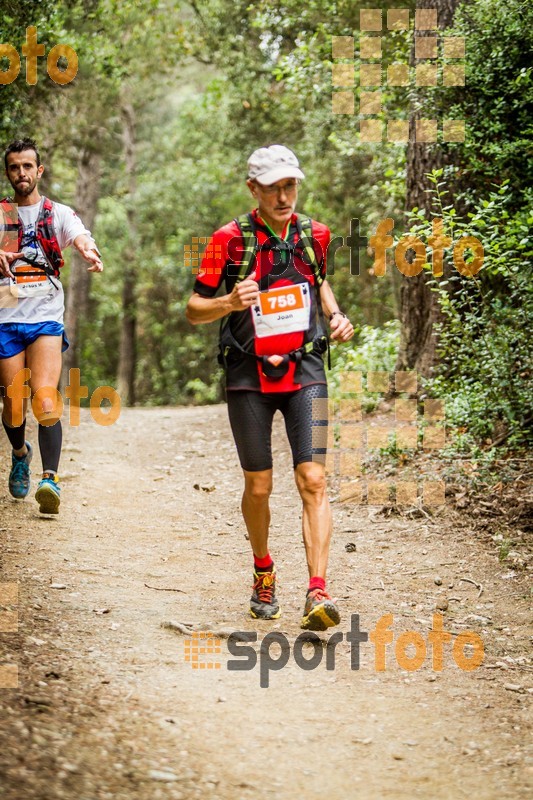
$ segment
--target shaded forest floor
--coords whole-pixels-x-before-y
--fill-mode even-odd
[[[18,504],[7,494],[8,442],[0,444],[0,505],[1,583],[18,585],[18,631],[0,634],[0,665],[18,665],[19,688],[0,690],[0,782],[5,800],[161,800],[268,797],[344,800],[348,798],[526,798],[533,782],[528,708],[533,690],[528,629],[529,613],[525,572],[499,560],[497,547],[474,520],[446,507],[434,515],[415,518],[381,514],[362,504],[335,502],[329,586],[344,612],[340,630],[347,633],[351,614],[360,614],[361,629],[369,632],[383,614],[393,614],[394,643],[387,646],[386,671],[375,671],[373,644],[361,644],[361,669],[350,669],[350,646],[345,639],[336,648],[335,671],[326,670],[325,659],[312,671],[303,671],[291,656],[283,670],[270,673],[270,687],[261,689],[259,665],[250,671],[228,671],[227,635],[232,631],[258,631],[259,642],[271,629],[282,632],[293,649],[303,605],[306,575],[297,499],[284,432],[277,421],[271,551],[278,565],[282,618],[267,625],[246,616],[251,580],[250,555],[239,511],[241,477],[223,406],[197,408],[125,410],[116,425],[101,428],[85,413],[80,428],[65,427],[65,448],[61,467],[63,496],[59,518],[40,518],[33,496]],[[477,671],[459,670],[446,644],[443,671],[433,671],[429,646],[421,669],[409,672],[398,668],[394,644],[402,631],[416,631],[426,640],[436,606],[444,607],[444,627],[456,636],[469,629],[483,638],[486,659]],[[194,669],[184,656],[192,631],[215,631],[222,644],[217,669]],[[35,444],[34,421],[28,429]]]

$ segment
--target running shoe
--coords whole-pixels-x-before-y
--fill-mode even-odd
[[[60,489],[58,476],[51,473],[45,473],[38,486],[35,497],[39,505],[39,512],[45,514],[56,514],[59,512],[60,498]]]
[[[340,621],[340,614],[336,605],[326,591],[317,588],[308,592],[301,624],[302,629],[317,631],[323,631],[330,627],[337,625]]]
[[[275,594],[276,575],[275,568],[270,572],[254,572],[254,578],[253,591],[250,602],[250,613],[253,618],[266,619],[275,619],[279,618],[281,612]]]
[[[9,478],[9,490],[12,496],[17,499],[24,499],[28,494],[30,487],[30,463],[32,459],[33,451],[29,442],[25,442],[28,450],[27,454],[20,458],[12,453],[12,466]]]

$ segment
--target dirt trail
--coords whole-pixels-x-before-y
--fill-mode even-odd
[[[250,584],[250,555],[239,513],[240,473],[223,406],[204,408],[125,410],[115,426],[101,428],[85,413],[80,428],[65,427],[66,445],[62,463],[63,505],[58,519],[40,518],[33,497],[20,504],[7,497],[8,447],[1,442],[0,501],[1,582],[19,584],[19,630],[0,635],[0,664],[18,664],[20,687],[0,690],[0,783],[4,800],[49,800],[236,798],[327,799],[364,798],[526,798],[533,770],[527,759],[531,666],[528,657],[526,580],[500,564],[494,553],[445,513],[433,519],[381,518],[365,506],[334,503],[335,534],[330,561],[330,588],[343,610],[342,632],[349,630],[350,614],[360,614],[361,630],[370,631],[382,614],[392,613],[395,642],[402,631],[415,630],[426,640],[436,602],[448,598],[445,627],[454,634],[473,629],[484,638],[485,662],[471,673],[458,669],[446,644],[443,671],[433,672],[430,646],[421,669],[410,672],[397,668],[394,643],[387,646],[387,670],[375,672],[373,644],[361,644],[361,669],[350,669],[350,646],[345,640],[336,646],[336,670],[326,671],[325,655],[316,670],[304,672],[292,658],[282,670],[270,673],[270,687],[261,689],[259,666],[250,671],[228,671],[227,639],[222,639],[219,669],[195,669],[184,659],[187,636],[160,626],[171,620],[212,631],[258,631],[259,641],[271,630],[283,631],[292,648],[298,635],[306,577],[297,498],[285,439],[278,424],[271,550],[278,563],[282,616],[274,625],[250,620],[246,613]],[[475,586],[459,578],[471,578],[484,587],[481,596]],[[308,644],[303,654],[310,659],[314,652]],[[155,591],[145,585],[182,591]]]

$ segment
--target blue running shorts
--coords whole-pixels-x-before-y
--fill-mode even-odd
[[[0,359],[9,358],[23,351],[38,338],[43,335],[54,336],[62,336],[63,340],[62,347],[62,353],[70,346],[64,330],[64,325],[60,323],[52,321],[32,324],[20,323],[0,323]]]

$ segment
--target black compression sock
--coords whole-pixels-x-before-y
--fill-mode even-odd
[[[42,461],[43,473],[48,471],[57,473],[60,459],[62,443],[62,430],[61,421],[57,421],[53,426],[44,426],[39,423],[38,430],[38,438]]]
[[[24,448],[25,442],[25,435],[26,421],[25,419],[21,426],[15,427],[9,427],[3,418],[2,420],[3,425],[13,450],[20,450]]]

